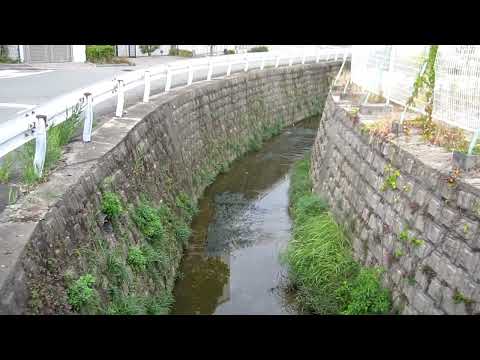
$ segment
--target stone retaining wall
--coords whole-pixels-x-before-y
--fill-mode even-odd
[[[478,314],[480,310],[480,180],[477,174],[467,174],[449,184],[452,154],[438,147],[424,144],[418,136],[401,136],[387,141],[362,130],[363,123],[346,111],[348,105],[329,97],[327,101],[312,153],[312,175],[315,190],[330,203],[333,212],[346,227],[351,236],[355,257],[367,266],[380,265],[386,270],[383,277],[384,285],[391,289],[395,307],[401,314]],[[384,188],[384,180],[397,169],[401,172],[394,187]],[[387,164],[392,167],[390,173]]]
[[[271,128],[288,126],[307,117],[321,112],[328,88],[328,78],[334,77],[340,66],[339,61],[326,64],[311,64],[237,74],[229,78],[198,84],[162,95],[147,104],[138,104],[128,109],[127,116],[121,119],[113,118],[94,131],[91,143],[72,142],[59,165],[49,177],[48,182],[40,185],[19,203],[9,207],[0,215],[0,313],[18,314],[31,312],[49,314],[70,313],[71,309],[66,300],[65,272],[70,269],[81,269],[85,261],[78,249],[93,247],[98,235],[114,244],[118,239],[105,232],[101,211],[101,187],[108,186],[120,194],[123,204],[137,204],[142,194],[147,195],[154,203],[173,202],[176,194],[182,191],[197,199],[206,186],[224,166],[247,151],[250,142],[258,141]],[[125,237],[134,244],[140,242],[137,229],[125,229]],[[165,277],[165,287],[172,288],[177,262]]]

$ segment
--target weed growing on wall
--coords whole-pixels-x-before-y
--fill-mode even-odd
[[[116,218],[120,215],[123,210],[122,208],[121,201],[118,195],[112,192],[107,192],[102,195],[102,199],[101,208],[103,213],[111,220]]]
[[[380,270],[373,268],[364,268],[353,259],[351,246],[343,228],[335,221],[334,217],[328,210],[326,202],[311,192],[312,186],[309,174],[310,168],[309,153],[305,159],[296,163],[293,168],[289,193],[291,214],[294,222],[293,238],[282,256],[282,260],[288,265],[290,278],[297,291],[296,295],[299,305],[306,311],[318,314],[384,314],[389,313],[391,307],[390,296],[387,290],[383,289],[380,284]]]
[[[90,305],[94,305],[97,301],[97,297],[98,295],[96,291],[93,287],[96,281],[95,277],[90,274],[85,274],[79,278],[69,287],[68,292],[68,300],[69,304],[73,307],[73,309],[78,311],[85,307]]]

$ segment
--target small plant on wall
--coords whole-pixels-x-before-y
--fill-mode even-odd
[[[385,173],[386,177],[382,186],[381,191],[385,191],[389,189],[396,190],[397,188],[397,180],[400,176],[400,170],[396,169],[389,164],[385,166]]]

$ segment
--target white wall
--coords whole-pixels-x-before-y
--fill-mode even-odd
[[[86,62],[86,45],[71,45],[72,47],[72,61],[75,62]]]

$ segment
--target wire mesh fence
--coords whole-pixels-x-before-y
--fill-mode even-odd
[[[476,131],[480,129],[480,46],[474,45],[441,45],[438,50],[435,68],[435,82],[433,112],[433,117],[449,124],[463,129],[469,131]]]
[[[380,95],[395,103],[405,106],[412,93],[415,80],[420,71],[425,58],[428,52],[428,46],[420,45],[382,45],[368,46],[356,45],[352,47],[352,82],[366,90],[377,95]],[[420,97],[416,104],[417,111],[423,111],[425,103]]]

